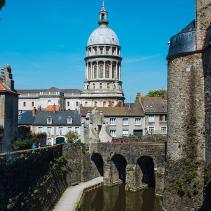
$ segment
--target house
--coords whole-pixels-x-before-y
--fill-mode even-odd
[[[65,140],[65,135],[70,131],[74,132],[80,135],[80,128],[81,124],[80,117],[78,111],[37,111],[32,110],[34,111],[27,111],[19,114],[19,127],[28,126],[29,126],[32,133],[37,134],[42,133],[46,133],[47,137],[46,144],[49,145],[57,144],[59,140]]]

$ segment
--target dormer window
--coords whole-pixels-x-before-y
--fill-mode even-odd
[[[47,120],[47,124],[52,124],[53,123],[52,118],[53,117],[48,117]]]
[[[73,122],[71,117],[67,117],[67,124],[72,124],[72,122]]]

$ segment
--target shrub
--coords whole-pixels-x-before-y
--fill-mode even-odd
[[[80,141],[79,137],[77,133],[73,132],[69,131],[71,132],[68,132],[65,136],[67,142],[70,143],[80,142]]]

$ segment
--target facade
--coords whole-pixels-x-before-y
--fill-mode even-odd
[[[110,135],[114,138],[118,138],[132,136],[140,136],[157,134],[161,134],[166,135],[167,133],[167,102],[166,98],[158,97],[143,97],[138,92],[135,103],[125,104],[124,106],[108,107],[101,107],[95,108],[101,112],[104,117],[105,123],[108,127]],[[80,107],[82,122],[83,123],[85,119],[92,111],[93,107]]]
[[[120,104],[123,104],[124,100],[124,96],[122,88],[121,73],[121,48],[118,37],[114,31],[108,27],[108,14],[103,2],[102,8],[99,15],[99,27],[93,31],[88,40],[86,51],[86,59],[85,57],[86,65],[86,78],[84,84],[84,89],[81,95],[81,103],[83,107],[113,107]]]
[[[17,138],[17,134],[18,126],[17,128],[18,118],[17,120],[18,114],[18,95],[15,89],[14,88],[14,82],[13,80],[11,67],[7,65],[5,65],[2,71],[1,77],[0,80],[0,152],[6,152],[12,150],[12,146],[13,142]]]
[[[20,114],[19,113],[19,118],[18,123],[19,127],[23,126],[27,126],[30,127],[32,133],[37,134],[42,133],[46,133],[47,135],[47,140],[46,144],[51,145],[56,144],[56,140],[59,138],[64,138],[67,133],[71,131],[76,133],[80,136],[80,125],[81,127],[80,116],[78,112],[79,111],[36,111],[38,112],[32,111],[27,111]]]
[[[58,110],[72,110],[79,109],[80,105],[80,97],[81,91],[76,89],[59,89],[55,87],[52,87],[48,89],[32,90],[18,90],[19,96],[19,103],[18,107],[19,111],[29,111],[34,109],[35,108],[41,110],[49,110],[48,107],[54,106],[54,105],[58,107]]]

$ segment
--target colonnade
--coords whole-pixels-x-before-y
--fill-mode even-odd
[[[119,80],[120,82],[121,78],[121,65],[119,62],[101,61],[95,61],[91,62],[88,62],[86,65],[86,80],[97,80],[104,79]]]

